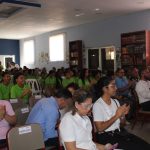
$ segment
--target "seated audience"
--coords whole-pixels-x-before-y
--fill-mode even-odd
[[[65,115],[62,119],[59,127],[60,131],[60,136],[62,140],[65,150],[104,150],[111,149],[111,144],[103,145],[95,143],[92,140],[92,126],[90,120],[87,115],[92,107],[92,98],[90,94],[82,90],[78,90],[74,93],[73,97],[74,105],[73,109],[69,112],[65,114]]]
[[[57,131],[55,128],[59,120],[60,116],[59,108],[60,109],[62,109],[67,106],[67,105],[69,101],[72,96],[70,92],[67,90],[58,90],[55,95],[55,97],[50,97],[44,98],[40,100],[36,103],[32,109],[26,122],[28,124],[32,123],[36,123],[40,124],[41,128],[42,128],[45,144],[47,146],[58,146],[58,136]]]
[[[11,105],[8,101],[4,100],[0,100],[0,147],[1,147],[6,144],[6,135],[11,126],[16,124],[16,117]]]
[[[2,82],[0,84],[0,99],[3,100],[9,100],[10,99],[10,95],[12,84],[11,82],[10,84],[11,79],[10,74],[6,72],[3,72],[2,77]]]
[[[97,139],[99,143],[105,144],[109,142],[113,144],[116,143],[120,144],[119,145],[119,149],[130,150],[148,150],[150,149],[150,145],[141,139],[134,135],[129,133],[123,128],[121,128],[120,123],[124,123],[125,121],[125,115],[127,115],[129,111],[130,107],[129,105],[125,104],[121,106],[120,106],[118,101],[116,99],[112,99],[112,98],[116,93],[117,88],[116,87],[115,80],[114,80],[111,78],[107,77],[103,77],[99,83],[100,84],[99,89],[100,94],[100,98],[94,103],[93,108],[93,113],[94,121],[97,131]]]
[[[71,83],[65,88],[70,91],[73,96],[74,94],[74,92],[79,89],[78,85],[75,83]]]
[[[136,88],[135,89],[137,93],[139,100],[139,102],[141,106],[144,111],[150,111],[150,73],[147,69],[143,69],[145,70],[142,70],[141,74],[141,78],[136,85]]]
[[[86,67],[85,69],[81,70],[79,84],[78,82],[79,87],[85,90],[90,90],[92,83],[91,85],[91,80],[89,71]]]
[[[129,82],[125,75],[125,73],[124,69],[119,69],[116,71],[117,77],[115,79],[115,83],[117,87],[117,93],[120,97],[121,96],[129,98],[131,97],[130,90],[130,89],[132,86],[133,82]]]
[[[71,83],[75,83],[75,81],[73,77],[72,78],[70,69],[66,69],[65,73],[65,77],[63,78],[62,83],[63,87],[65,88]]]
[[[11,91],[11,98],[14,99],[18,99],[23,100],[24,103],[29,104],[29,100],[31,96],[31,89],[25,82],[25,78],[23,74],[18,72],[14,77],[14,80],[15,84],[16,85],[12,86]]]

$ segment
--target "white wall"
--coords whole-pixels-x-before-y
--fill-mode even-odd
[[[101,21],[93,22],[94,23],[85,24],[73,27],[62,29],[60,30],[47,33],[37,36],[33,37],[35,41],[35,47],[36,51],[35,54],[36,58],[35,63],[34,65],[27,65],[30,67],[45,67],[49,69],[54,66],[54,67],[58,68],[62,66],[66,67],[69,65],[65,62],[56,62],[45,64],[46,63],[41,63],[38,61],[39,53],[42,51],[48,52],[49,46],[48,44],[49,36],[52,35],[60,33],[66,33],[66,37],[67,49],[66,47],[67,52],[65,53],[69,53],[68,52],[69,41],[79,40],[83,40],[84,44],[85,44],[86,50],[89,48],[98,47],[103,47],[113,45],[118,49],[120,46],[120,37],[121,33],[138,31],[143,30],[150,30],[150,10],[147,11],[139,12],[138,13],[130,14],[123,16],[116,17]],[[20,40],[20,63],[22,67],[24,64],[22,58],[22,44],[24,40]],[[86,52],[85,56],[87,57],[87,51]]]

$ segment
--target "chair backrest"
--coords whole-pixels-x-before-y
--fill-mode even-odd
[[[42,92],[41,87],[39,83],[36,79],[27,79],[26,82],[30,87],[32,90],[32,95],[39,94],[43,93]]]
[[[24,106],[26,107],[22,107],[15,110],[15,112],[17,120],[17,125],[25,125],[25,123],[29,115],[30,111],[30,110],[29,106]]]
[[[19,108],[24,107],[22,106],[27,105],[22,101],[24,100],[14,99],[10,99],[9,101],[11,104],[14,111]]]
[[[36,124],[29,124],[31,125],[27,125],[19,127],[15,127],[10,130],[9,131],[7,135],[8,146],[9,150],[30,150],[45,149],[45,147],[43,137],[42,131],[40,127],[40,125]]]
[[[131,91],[133,98],[133,99],[135,102],[136,106],[136,110],[139,110],[140,109],[139,98],[137,92],[136,93],[135,89]]]

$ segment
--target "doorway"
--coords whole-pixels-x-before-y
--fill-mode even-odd
[[[89,69],[94,70],[98,69],[99,65],[99,49],[88,49],[88,63]]]
[[[116,64],[115,57],[116,59],[115,54],[116,56],[115,51],[115,47],[113,46],[109,46],[111,47],[102,47],[101,50],[101,65],[103,73],[105,73],[109,71],[110,71],[114,72],[116,69]]]
[[[0,60],[5,70],[7,67],[8,62],[15,62],[15,55],[0,55]]]

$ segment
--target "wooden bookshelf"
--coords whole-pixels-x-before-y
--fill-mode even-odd
[[[141,69],[149,65],[150,65],[150,32],[148,31],[140,31],[136,32],[126,33],[121,34],[121,66],[125,69],[127,69],[131,67],[136,67],[140,69]]]
[[[70,41],[69,44],[69,55],[70,67],[73,68],[82,69],[83,67],[82,61],[82,57],[83,43],[81,40],[76,40],[78,41]]]

